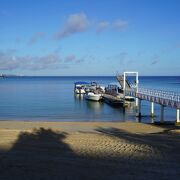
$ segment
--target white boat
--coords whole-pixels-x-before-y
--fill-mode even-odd
[[[89,82],[89,86],[88,84],[85,89],[86,93],[90,92],[94,92],[96,94],[101,94],[105,92],[105,87],[101,86],[95,82],[91,82],[90,84]]]
[[[87,100],[98,101],[102,98],[102,95],[100,94],[95,94],[92,92],[90,92],[84,95],[84,96]]]
[[[85,89],[81,86],[76,86],[74,90],[75,93],[78,94],[85,94]]]
[[[85,94],[86,93],[85,90],[86,86],[90,83],[84,82],[76,82],[74,88],[74,93],[79,94]]]

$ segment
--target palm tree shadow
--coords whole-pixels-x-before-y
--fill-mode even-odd
[[[107,163],[105,164],[98,158],[86,155],[81,155],[76,152],[64,141],[68,136],[69,134],[62,132],[54,131],[49,129],[39,128],[41,129],[36,129],[31,132],[21,132],[10,150],[4,150],[0,149],[0,179],[5,180],[31,180],[38,179],[48,180],[50,179],[55,180],[64,179],[62,180],[97,179],[111,179],[112,176],[114,176],[114,171],[119,174],[119,172],[115,166]],[[108,171],[105,170],[108,168]]]
[[[78,155],[74,153],[70,147],[62,141],[67,137],[68,134],[63,132],[56,132],[49,129],[39,128],[41,129],[36,129],[31,132],[23,132],[19,134],[18,138],[11,149],[7,151],[0,150],[0,162],[1,160],[0,169],[0,175],[2,179],[44,179],[67,179],[69,177],[73,177],[73,170],[70,176],[69,170],[70,172],[73,168],[73,162],[77,157],[78,159]]]
[[[68,147],[62,142],[65,138],[67,134],[63,132],[55,132],[50,129],[47,129],[42,128],[38,129],[34,129],[32,133],[30,132],[23,132],[19,135],[18,139],[11,150],[11,151],[19,153],[18,152],[26,151],[27,149],[27,153],[32,153],[36,155],[35,153],[38,153],[39,150],[42,153],[38,155],[41,156],[49,150],[49,148],[51,149],[50,153],[56,153],[63,152],[64,149],[68,150]],[[53,148],[53,149],[51,148],[52,146]]]

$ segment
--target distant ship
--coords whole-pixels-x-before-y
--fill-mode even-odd
[[[3,78],[4,77],[3,74],[0,74],[0,78]]]
[[[13,77],[17,77],[17,75],[6,74],[2,74],[1,73],[0,78]]]

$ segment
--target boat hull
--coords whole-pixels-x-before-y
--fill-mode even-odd
[[[123,106],[124,105],[123,100],[113,96],[112,95],[104,94],[103,97],[104,102],[106,102],[108,104],[112,106]]]
[[[90,93],[88,94],[87,94],[83,97],[85,97],[85,99],[93,101],[100,101],[102,97],[102,96],[98,94],[94,94]]]
[[[83,89],[75,88],[74,92],[77,94],[85,94],[85,90]]]

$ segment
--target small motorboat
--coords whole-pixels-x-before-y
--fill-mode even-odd
[[[91,82],[90,84],[86,86],[85,91],[86,93],[90,92],[94,92],[96,94],[101,94],[105,92],[105,87],[101,86],[95,82]]]
[[[118,86],[120,85],[116,83],[112,83],[107,86],[109,87],[106,87],[105,94],[111,95],[118,98],[123,100],[125,97],[125,101],[133,102],[134,101],[134,97],[130,96],[125,96],[124,98],[124,92],[121,86]]]
[[[113,106],[123,106],[124,104],[123,99],[121,98],[119,98],[115,96],[107,94],[103,94],[103,98],[104,102],[105,102],[110,105]]]
[[[98,101],[102,99],[102,95],[100,94],[96,94],[92,92],[88,92],[88,93],[84,95],[85,99],[94,101]]]
[[[84,82],[76,82],[74,88],[74,93],[79,94],[85,94],[86,93],[85,90],[86,86],[90,83]]]

